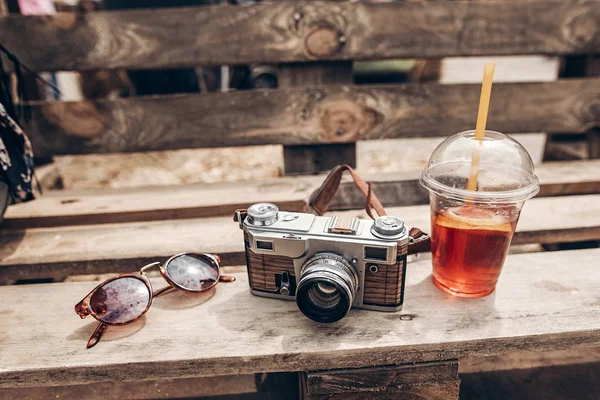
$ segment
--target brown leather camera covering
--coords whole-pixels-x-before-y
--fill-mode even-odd
[[[257,254],[249,250],[249,243],[247,233],[244,231],[244,236],[246,257],[250,287],[255,290],[277,293],[277,288],[275,276],[287,271],[290,276],[295,276],[295,272],[292,258],[283,256]]]
[[[404,286],[407,246],[400,246],[398,249],[398,262],[393,265],[388,265],[376,264],[378,269],[376,273],[369,271],[370,263],[367,263],[365,274],[363,304],[368,305],[385,306],[394,307],[403,303],[403,292]]]

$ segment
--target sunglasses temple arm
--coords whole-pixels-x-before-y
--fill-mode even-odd
[[[100,340],[102,336],[103,333],[107,327],[107,325],[100,323],[97,327],[88,341],[87,346],[88,349],[95,346]]]
[[[171,291],[175,289],[175,288],[171,286],[168,286],[153,292],[153,297],[158,297]]]

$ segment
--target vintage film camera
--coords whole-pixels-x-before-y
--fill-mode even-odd
[[[250,287],[254,295],[283,299],[295,299],[300,310],[310,319],[320,322],[335,322],[344,317],[351,307],[392,312],[400,310],[403,303],[409,231],[398,217],[382,216],[373,221],[355,218],[345,225],[334,216],[329,217],[303,213],[279,211],[278,207],[269,203],[253,204],[247,211],[237,211],[237,220],[243,229]]]

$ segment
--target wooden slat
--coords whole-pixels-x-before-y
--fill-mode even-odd
[[[284,165],[284,171],[285,175],[302,174],[313,174],[329,170],[340,164],[347,164],[354,168],[356,167],[356,143],[340,143],[324,145],[299,145],[283,147]],[[278,69],[278,88],[285,89],[285,88],[318,86],[337,84],[349,85],[353,83],[353,63],[349,61],[335,62],[303,63],[281,64]],[[328,131],[335,131],[337,135],[343,135],[348,128],[345,123],[349,117],[338,113],[326,118],[334,124],[328,127]]]
[[[409,385],[402,384],[388,390],[382,390],[366,392],[347,392],[323,395],[308,395],[305,400],[387,400],[392,399],[415,400],[459,400],[460,380],[451,381],[431,382],[417,383]]]
[[[595,400],[600,390],[600,381],[597,374],[600,369],[600,363],[562,366],[524,370],[498,371],[486,373],[470,374],[461,376],[462,382],[461,389],[461,400],[477,400],[481,399],[492,400],[518,399],[537,400],[560,399],[584,399]]]
[[[229,377],[215,377],[161,380],[130,382],[117,381],[69,386],[13,388],[0,389],[0,398],[8,400],[14,399],[23,400],[57,399],[62,400],[104,400],[108,399],[131,400],[194,398],[212,396],[232,396],[242,394],[256,393],[255,380],[255,375],[237,375]]]
[[[405,308],[402,313],[411,316],[400,319],[398,314],[354,310],[339,323],[327,325],[315,324],[300,314],[294,303],[252,296],[248,290],[246,274],[238,274],[236,283],[219,285],[212,296],[191,297],[176,293],[156,300],[147,316],[128,328],[109,328],[104,339],[92,350],[85,350],[85,344],[96,323],[79,320],[71,307],[92,288],[90,283],[69,283],[0,287],[0,312],[4,315],[0,359],[0,387],[60,385],[115,380],[143,380],[254,373],[264,371],[293,371],[352,368],[454,359],[468,356],[501,354],[517,351],[543,351],[600,345],[600,307],[595,277],[600,249],[509,256],[495,294],[481,300],[455,299],[438,290],[431,282],[429,261],[417,262],[408,266]],[[578,266],[564,274],[565,266]]]
[[[589,158],[594,159],[600,159],[600,128],[594,128],[587,131],[588,148],[588,152]]]
[[[309,174],[314,174],[330,170],[336,166],[342,164],[347,164],[354,168],[356,167],[356,143],[341,143],[337,144],[303,145],[284,146],[283,150],[284,160],[284,171],[286,175]]]
[[[237,208],[245,208],[256,202],[271,202],[288,211],[304,211],[304,202],[322,182],[325,176],[287,177],[249,182],[182,185],[150,188],[79,191],[62,191],[50,192],[33,202],[9,206],[2,228],[15,229],[90,224],[160,220],[220,216],[231,216]],[[534,170],[540,179],[541,189],[539,197],[600,193],[600,160],[587,161],[543,163]],[[373,182],[373,190],[386,207],[428,204],[428,193],[418,182],[420,171],[412,170],[392,173],[360,174],[368,181]],[[364,205],[364,195],[358,191],[353,183],[347,179],[343,182],[330,210],[361,209]]]
[[[88,13],[83,15],[64,13],[48,16],[9,16],[0,20],[0,40],[26,64],[37,70],[78,70],[112,68],[155,68],[205,64],[273,63],[331,59],[339,60],[486,55],[599,53],[600,9],[598,2],[586,0],[552,0],[500,1],[472,0],[468,1],[443,1],[401,2],[394,4],[358,4],[327,2],[283,2],[245,7],[214,6],[198,8],[182,8]]]
[[[232,183],[179,185],[162,187],[150,187],[138,189],[97,190],[85,191],[59,191],[49,192],[34,202],[17,204],[9,208],[2,227],[12,229],[88,224],[163,220],[218,216],[232,216],[237,208],[246,208],[255,202],[268,201],[278,204],[282,210],[299,211],[304,210],[304,201],[312,191],[316,189],[323,177],[295,177]]]
[[[236,265],[245,264],[242,232],[229,216],[216,218],[191,219],[148,222],[18,230],[0,229],[0,276],[5,283],[16,279],[63,278],[68,275],[95,274],[106,272],[131,272],[149,262],[160,260],[182,251],[215,252],[221,255],[224,265]],[[590,240],[600,240],[600,195],[532,199],[526,203],[512,244],[572,242]],[[389,213],[401,217],[410,226],[417,226],[427,230],[430,225],[430,213],[427,205],[387,209]],[[344,216],[365,216],[363,211],[345,211]]]
[[[398,398],[409,400],[457,400],[459,394],[458,361],[447,361],[411,364],[407,365],[311,372],[307,373],[303,381],[303,391],[306,400],[363,400],[384,400]]]
[[[579,364],[600,363],[600,347],[592,348],[563,350],[559,350],[548,352],[521,352],[495,356],[485,357],[476,357],[461,359],[459,373],[461,374],[468,374],[484,372],[523,369],[530,369],[543,367],[560,366],[566,366]]]
[[[406,84],[378,86],[330,86],[273,90],[259,90],[224,93],[146,97],[112,100],[43,103],[32,107],[33,120],[25,125],[37,155],[124,152],[183,148],[273,144],[289,145],[351,142],[358,140],[410,137],[443,136],[473,128],[481,85]],[[529,132],[585,132],[588,128],[600,124],[600,78],[537,83],[508,83],[495,85],[488,127],[506,133]],[[338,126],[345,126],[344,134],[339,134]]]

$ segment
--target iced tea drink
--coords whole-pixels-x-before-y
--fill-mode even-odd
[[[451,136],[442,142],[433,153],[421,176],[420,182],[430,192],[432,260],[433,267],[432,276],[434,282],[441,290],[456,296],[474,298],[485,296],[493,292],[499,279],[523,204],[539,191],[539,184],[531,158],[523,146],[510,137],[498,132],[486,131],[483,140],[474,140],[475,131],[466,131]],[[472,175],[472,164],[473,154],[480,156],[475,189],[468,184]]]
[[[446,209],[440,212],[432,212],[432,247],[433,281],[439,288],[451,294],[463,297],[483,297],[493,292],[501,272],[517,222],[518,216],[502,208],[478,208],[474,206],[463,206]]]

